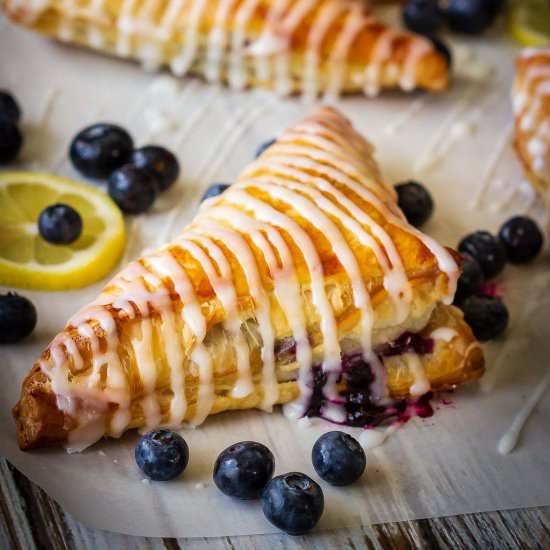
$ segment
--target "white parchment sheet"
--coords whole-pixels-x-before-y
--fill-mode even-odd
[[[19,167],[48,170],[75,176],[65,154],[72,135],[85,125],[102,119],[120,123],[131,131],[138,146],[152,141],[173,148],[182,162],[182,180],[155,205],[153,212],[129,222],[129,242],[125,261],[164,241],[190,219],[206,186],[213,181],[231,181],[253,156],[255,148],[311,109],[299,100],[280,101],[262,92],[236,94],[189,79],[181,82],[145,72],[133,65],[64,46],[0,22],[0,87],[13,90],[23,106],[26,143]],[[435,417],[424,420],[414,419],[368,455],[367,472],[361,482],[349,488],[332,488],[323,483],[327,505],[321,528],[550,504],[550,393],[545,396],[532,414],[513,453],[505,457],[497,453],[497,443],[550,365],[550,260],[548,252],[531,267],[506,269],[502,277],[512,318],[507,337],[486,346],[491,392],[474,384],[448,396],[451,405],[437,404]],[[189,467],[180,479],[165,483],[145,483],[132,458],[136,434],[99,444],[80,454],[68,455],[62,450],[23,453],[18,450],[10,410],[17,400],[21,381],[42,349],[76,309],[91,299],[101,287],[97,285],[80,291],[63,293],[24,292],[37,306],[40,321],[33,336],[21,344],[0,347],[0,452],[77,518],[90,526],[134,535],[195,537],[265,533],[276,531],[263,517],[257,502],[240,503],[218,493],[210,478],[215,457],[226,445],[248,438],[268,444],[276,458],[276,473],[299,469],[315,477],[310,458],[312,443],[328,426],[325,422],[307,428],[285,419],[278,411],[271,415],[255,411],[233,413],[211,418],[199,429],[183,431],[191,452]],[[424,229],[446,244],[455,245],[462,235],[479,227],[494,230],[511,214],[529,212],[543,221],[543,210],[522,180],[521,171],[510,147],[511,117],[508,95],[516,50],[495,32],[454,50],[460,74],[450,92],[436,96],[391,93],[372,101],[362,97],[341,100],[338,105],[376,145],[382,170],[389,183],[415,177],[430,187],[436,202],[435,216]]]

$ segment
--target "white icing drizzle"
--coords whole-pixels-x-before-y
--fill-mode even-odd
[[[402,423],[396,422],[384,429],[366,429],[361,432],[358,439],[362,447],[367,451],[372,450],[383,445],[389,436],[396,432],[402,425]]]
[[[319,52],[321,47],[322,42],[327,32],[337,16],[346,9],[346,5],[342,2],[329,2],[324,4],[315,20],[308,38],[307,48],[305,55],[305,62],[303,84],[303,92],[304,96],[308,101],[317,98],[319,85],[318,76],[319,60],[320,56]]]
[[[322,367],[328,379],[323,391],[328,400],[323,407],[323,417],[343,421],[335,384],[341,368],[341,353],[337,323],[327,290],[323,265],[315,244],[315,237],[290,215],[289,207],[313,229],[323,235],[349,281],[354,306],[360,314],[359,338],[364,357],[374,370],[373,399],[385,398],[385,371],[372,348],[373,310],[358,260],[346,238],[348,234],[372,251],[382,273],[384,286],[395,307],[394,322],[401,323],[408,315],[412,297],[410,285],[397,249],[384,227],[347,197],[340,186],[348,188],[381,212],[387,223],[395,224],[422,240],[449,278],[449,296],[453,295],[459,271],[449,252],[407,224],[396,208],[394,193],[379,182],[376,168],[370,169],[372,147],[355,134],[345,120],[326,108],[282,136],[273,148],[254,163],[225,194],[204,204],[195,220],[175,242],[123,269],[99,298],[70,321],[89,347],[92,359],[90,372],[83,377],[84,383],[70,384],[69,370],[80,372],[85,363],[69,332],[60,334],[50,347],[50,359],[41,365],[51,378],[60,409],[75,416],[80,426],[70,434],[70,444],[73,449],[83,448],[105,434],[120,435],[129,424],[131,388],[119,351],[121,344],[132,357],[140,377],[139,391],[132,388],[143,412],[145,426],[150,429],[162,423],[177,427],[189,416],[184,372],[198,377],[195,410],[190,422],[199,425],[211,411],[215,400],[214,363],[207,337],[207,318],[190,279],[189,264],[180,262],[180,253],[192,258],[204,273],[224,312],[221,329],[234,350],[237,374],[230,395],[242,399],[254,391],[247,334],[253,335],[243,315],[233,273],[235,263],[243,273],[247,284],[246,298],[251,300],[261,342],[261,407],[269,411],[279,398],[272,305],[277,300],[295,343],[301,399],[291,407],[300,416],[311,394],[312,352],[306,324],[304,301],[293,256],[298,249],[307,270],[312,303],[318,313],[322,343]],[[406,353],[403,357],[414,377],[410,392],[414,396],[424,395],[430,388],[419,357]],[[159,397],[167,374],[172,394],[169,411],[161,411]],[[119,343],[115,318],[131,324],[123,343]],[[438,329],[432,337],[451,340],[453,329]],[[117,405],[108,427],[105,423],[105,412],[110,402]],[[272,299],[263,278],[269,276],[273,285]],[[268,273],[262,272],[257,255],[262,255]],[[175,306],[170,294],[174,292],[180,297]],[[206,173],[211,165],[206,161],[203,168]],[[369,158],[367,168],[360,163]]]
[[[220,0],[216,12],[213,26],[208,36],[208,47],[206,55],[206,63],[204,71],[205,78],[210,82],[219,82],[220,78],[221,65],[224,57],[227,38],[227,33],[226,28],[229,16],[237,0]]]
[[[464,113],[471,105],[474,100],[478,100],[479,95],[485,91],[485,88],[480,88],[476,83],[472,83],[450,112],[441,125],[433,135],[425,149],[419,155],[417,160],[413,166],[413,170],[417,173],[423,172],[433,167],[447,154],[458,138],[468,134],[469,130],[468,126],[453,126],[461,122],[461,118]],[[452,127],[459,128],[456,136],[452,136],[452,139],[447,135]]]
[[[509,146],[513,131],[513,124],[511,123],[502,133],[494,148],[481,178],[481,184],[478,188],[476,193],[472,199],[468,206],[473,209],[479,208],[493,180],[492,178],[500,160],[506,148]]]
[[[194,241],[187,239],[178,239],[177,244],[186,250],[198,261],[205,272],[211,285],[225,312],[224,327],[230,335],[235,351],[237,361],[238,379],[231,392],[234,397],[239,398],[245,397],[253,391],[253,386],[249,363],[249,349],[241,329],[241,323],[238,311],[238,300],[233,281],[230,265],[221,248],[216,245],[211,239],[195,235],[191,235],[208,253],[207,255]],[[210,256],[215,260],[217,269],[211,260]]]
[[[282,229],[293,238],[306,262],[311,280],[312,301],[319,311],[320,319],[320,327],[323,337],[324,353],[323,368],[327,371],[333,371],[340,365],[340,348],[334,316],[325,291],[325,284],[322,264],[317,251],[310,237],[292,218],[276,210],[266,203],[254,197],[246,191],[236,188],[232,188],[226,193],[230,194],[231,203],[238,205],[252,212],[255,218],[269,224]]]
[[[244,0],[240,6],[235,16],[235,23],[231,38],[231,50],[229,58],[229,85],[235,89],[243,89],[247,83],[247,75],[243,58],[243,52],[245,48],[246,32],[246,28],[250,19],[253,15],[258,4],[258,0]]]
[[[401,356],[401,358],[407,365],[413,376],[413,383],[410,388],[410,395],[413,397],[421,397],[430,391],[431,387],[420,358],[416,353],[406,353]]]
[[[349,55],[365,26],[378,23],[368,8],[358,2],[303,0],[274,0],[266,5],[257,0],[219,0],[203,45],[200,40],[201,24],[209,7],[208,0],[167,0],[162,6],[160,14],[157,0],[123,0],[117,20],[116,54],[125,57],[136,56],[148,70],[155,70],[165,63],[169,64],[173,73],[180,76],[200,65],[204,77],[211,82],[219,82],[223,76],[232,88],[239,89],[246,87],[253,75],[249,61],[255,65],[255,78],[262,84],[267,85],[273,72],[276,93],[284,97],[300,86],[305,98],[315,98],[322,87],[331,98],[340,94]],[[353,66],[351,75],[355,84],[364,85],[365,93],[375,96],[384,81],[408,91],[416,87],[416,68],[426,54],[435,50],[427,40],[395,29],[381,27],[375,38],[371,54],[362,73]],[[113,15],[108,13],[105,0],[91,0],[84,6],[73,0],[62,0],[69,19],[61,19],[56,32],[60,39],[67,41],[74,39],[74,20],[85,17],[91,19],[86,34],[88,46],[98,49],[105,48],[104,26]],[[300,75],[291,67],[293,52],[291,46],[293,36],[311,12],[304,58],[305,69]],[[323,40],[340,16],[345,22],[338,29],[329,59],[320,56]],[[398,63],[391,63],[394,40],[405,37],[409,40],[405,57]],[[256,36],[250,24],[260,6],[267,9],[263,30]],[[180,51],[167,60],[167,45],[176,33],[181,34],[183,44]],[[49,6],[42,0],[33,0],[28,16],[30,22]],[[321,67],[329,73],[320,79]]]
[[[274,291],[291,329],[296,346],[296,357],[299,367],[299,376],[298,381],[300,386],[301,404],[299,416],[303,415],[303,408],[311,393],[310,380],[312,357],[307,331],[303,302],[291,252],[284,239],[275,227],[257,221],[246,215],[240,210],[230,207],[218,206],[217,208],[204,211],[203,215],[212,219],[217,219],[233,226],[241,232],[249,235],[253,242],[261,251],[268,266],[274,282]],[[273,252],[273,245],[281,262],[280,266]]]
[[[360,31],[371,21],[362,15],[363,9],[362,5],[358,3],[353,5],[348,14],[344,28],[337,40],[328,61],[328,65],[330,71],[328,85],[326,91],[327,98],[336,98],[340,93],[350,47]]]
[[[262,374],[263,396],[261,407],[265,410],[270,410],[278,398],[278,385],[275,370],[274,346],[275,342],[271,316],[271,308],[269,298],[262,284],[261,277],[257,267],[256,260],[248,244],[241,234],[213,221],[203,219],[199,217],[195,221],[201,234],[205,234],[226,244],[236,256],[244,272],[251,296],[255,304],[255,315],[262,340],[262,348],[261,355],[263,366]]]
[[[184,34],[184,45],[182,51],[171,61],[170,66],[175,75],[181,76],[186,73],[191,65],[195,61],[198,44],[198,35],[200,22],[207,5],[207,0],[193,0],[192,8],[186,20],[186,24]]]
[[[434,330],[429,336],[429,338],[435,340],[435,341],[440,340],[447,342],[451,342],[454,338],[458,336],[458,332],[454,329],[449,327],[441,327]]]
[[[297,193],[291,191],[291,185],[282,188],[272,184],[253,180],[245,182],[248,187],[254,187],[266,192],[275,199],[286,202],[318,230],[322,233],[330,244],[339,262],[347,273],[353,290],[354,302],[361,315],[361,342],[364,353],[368,354],[369,361],[373,355],[371,338],[373,325],[373,315],[369,295],[364,285],[362,274],[356,259],[348,244],[337,226],[316,206],[314,202]],[[337,393],[335,387],[336,378],[340,373],[340,363],[333,369],[324,369],[329,376],[325,388],[327,396],[331,398],[337,398]],[[375,399],[383,398],[379,384],[376,385],[378,391]],[[323,204],[325,208],[332,205],[329,200],[324,200]],[[377,383],[382,376],[377,376]]]
[[[527,401],[517,414],[514,419],[509,429],[503,435],[499,441],[498,446],[498,453],[505,455],[513,451],[516,446],[524,426],[530,416],[550,386],[550,370],[548,370],[533,392],[529,397]]]
[[[408,103],[406,109],[392,121],[385,126],[384,129],[385,133],[389,135],[395,135],[395,133],[413,119],[423,108],[429,104],[427,97],[420,97],[411,102]]]

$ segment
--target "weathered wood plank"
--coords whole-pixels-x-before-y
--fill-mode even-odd
[[[153,539],[133,537],[89,529],[68,515],[40,489],[4,460],[0,460],[0,549],[29,550],[120,550],[254,550],[258,548],[267,548],[275,550],[315,550],[328,549],[357,550],[365,548],[375,550],[402,550],[414,548],[471,549],[503,550],[526,549],[541,550],[550,548],[550,508],[533,509],[479,514],[377,525],[370,527],[324,532],[301,537],[291,537],[283,535],[268,535],[260,537],[229,537],[213,539]]]

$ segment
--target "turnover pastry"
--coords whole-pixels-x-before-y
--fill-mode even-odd
[[[20,400],[14,409],[20,446],[25,449],[58,443],[79,450],[106,436],[118,437],[127,429],[202,423],[208,415],[228,410],[258,408],[271,412],[273,405],[292,402],[288,410],[296,415],[317,415],[335,422],[368,425],[394,399],[415,398],[480,377],[484,368],[482,351],[459,312],[451,304],[459,274],[459,255],[408,225],[397,204],[395,191],[382,182],[370,144],[335,110],[323,107],[282,134],[222,195],[206,200],[193,221],[175,241],[125,267],[93,302],[74,315],[37,360],[23,384]],[[350,401],[350,388],[363,396],[361,403]]]
[[[188,72],[201,74],[210,82],[226,82],[237,90],[251,85],[272,88],[283,96],[296,91],[315,98],[321,91],[331,95],[364,90],[369,95],[375,95],[380,89],[398,87],[408,91],[418,87],[439,92],[447,87],[449,70],[445,56],[427,39],[396,28],[389,28],[378,20],[362,0],[47,0],[38,2],[31,0],[4,0],[5,10],[13,21],[62,40],[87,46],[113,55],[140,60],[149,67],[168,66],[178,76]]]
[[[515,146],[526,173],[533,186],[542,194],[547,194],[550,187],[550,48],[525,49],[517,61],[517,73],[512,92],[513,105],[515,116]]]

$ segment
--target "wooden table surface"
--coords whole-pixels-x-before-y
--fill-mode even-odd
[[[32,550],[36,549],[151,550],[228,550],[277,549],[281,550],[302,549],[318,550],[322,549],[357,550],[362,548],[377,549],[439,548],[458,549],[467,548],[488,550],[523,549],[550,549],[550,507],[478,514],[376,525],[369,527],[316,533],[298,537],[275,535],[218,538],[212,539],[153,539],[125,536],[87,528],[66,513],[40,489],[6,461],[0,458],[0,549]]]

